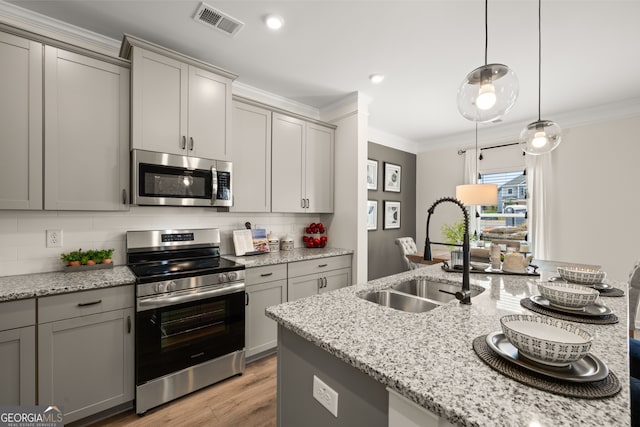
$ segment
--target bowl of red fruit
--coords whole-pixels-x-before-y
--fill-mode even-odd
[[[327,242],[326,229],[322,223],[312,223],[307,227],[305,229],[305,234],[303,237],[303,241],[306,248],[322,248],[326,246]]]

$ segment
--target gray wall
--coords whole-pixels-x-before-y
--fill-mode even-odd
[[[378,228],[374,231],[368,231],[368,281],[398,273],[404,270],[398,246],[395,245],[394,240],[399,237],[411,237],[416,239],[416,155],[369,142],[368,147],[368,159],[378,160],[378,190],[368,190],[368,200],[378,200]],[[401,193],[383,191],[384,187],[384,162],[396,164],[401,166]],[[384,229],[384,217],[383,213],[385,201],[401,201],[401,212],[400,229]]]

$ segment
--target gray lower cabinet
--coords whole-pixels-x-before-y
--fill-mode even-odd
[[[63,406],[65,423],[70,423],[134,399],[134,291],[133,286],[116,287],[40,298],[38,302],[38,404]]]
[[[0,303],[0,377],[2,385],[0,389],[0,406],[34,405],[36,401],[36,359],[35,326],[36,318],[35,299],[29,299]]]
[[[286,301],[287,289],[287,264],[278,264],[269,266],[250,268],[246,270],[245,348],[247,358],[275,349],[277,345],[277,323],[265,316],[266,307],[279,304]]]
[[[342,287],[351,285],[351,255],[344,255],[340,256],[323,258],[289,263],[288,269],[288,301],[293,301],[302,298],[320,293],[331,291]]]

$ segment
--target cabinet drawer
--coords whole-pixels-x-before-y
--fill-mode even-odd
[[[35,325],[36,318],[35,303],[35,298],[27,299],[0,303],[0,330],[8,330],[26,326]]]
[[[276,264],[260,267],[253,267],[245,270],[246,284],[248,286],[256,284],[285,279],[287,278],[287,264]]]
[[[288,263],[288,273],[289,277],[295,277],[303,275],[328,271],[343,268],[351,267],[351,255],[341,255],[343,256],[327,257],[303,261],[294,262]]]
[[[134,288],[132,284],[128,286],[123,286],[78,292],[40,298],[38,301],[38,322],[39,324],[109,311],[132,307],[134,306]]]

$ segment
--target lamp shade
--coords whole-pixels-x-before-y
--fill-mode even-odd
[[[526,154],[537,155],[548,153],[556,148],[561,143],[561,128],[557,123],[547,120],[539,120],[528,125],[521,131],[520,137],[521,139],[520,145],[522,149]]]
[[[486,64],[470,72],[465,78],[459,87],[457,94],[457,105],[460,113],[469,120],[485,123],[497,120],[506,114],[514,105],[519,92],[517,76],[510,68],[502,64]]]
[[[497,184],[468,184],[464,185],[460,185],[456,186],[456,198],[466,206],[473,205],[497,205],[498,199],[497,188]]]

